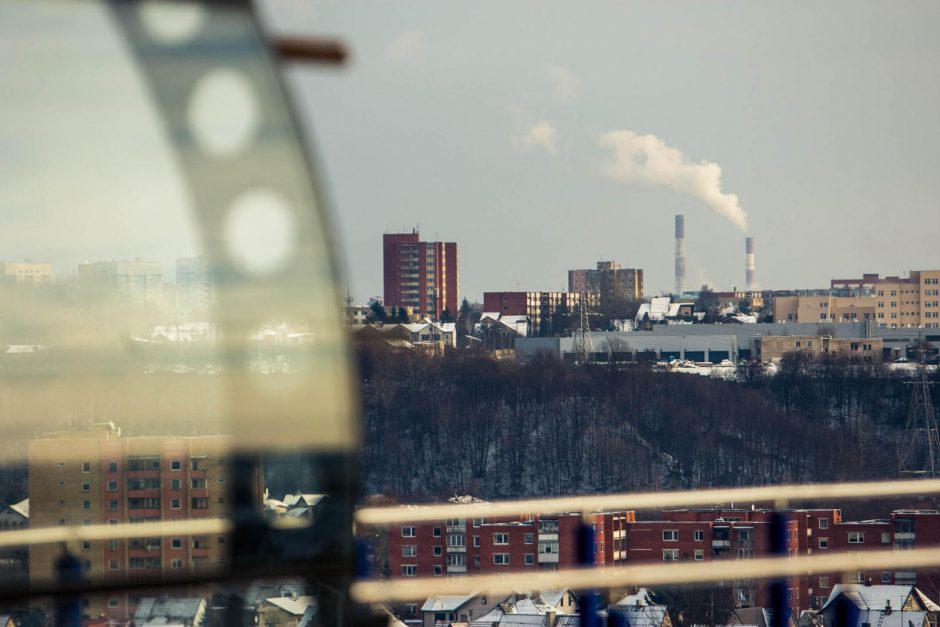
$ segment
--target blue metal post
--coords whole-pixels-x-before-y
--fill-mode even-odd
[[[772,612],[772,627],[787,627],[790,607],[789,602],[789,589],[788,580],[784,578],[772,581],[770,585],[770,597]],[[772,554],[779,557],[788,555],[788,545],[787,541],[788,521],[787,517],[784,513],[777,511],[772,514],[770,529],[770,546]]]
[[[584,567],[593,567],[595,563],[595,553],[594,549],[596,534],[594,527],[585,516],[579,528],[578,541],[578,553],[579,563]],[[593,590],[580,591],[580,609],[581,627],[601,627],[599,614],[600,606],[600,599],[597,591]]]
[[[81,599],[74,595],[57,597],[56,606],[56,619],[55,624],[66,627],[82,627],[82,612]],[[55,566],[57,581],[67,586],[76,584],[81,581],[82,576],[81,572],[82,566],[81,561],[69,552],[67,547],[63,547],[63,553],[56,561]]]

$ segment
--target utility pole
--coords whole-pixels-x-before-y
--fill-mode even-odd
[[[932,403],[930,388],[932,382],[928,380],[926,365],[926,349],[921,335],[916,351],[920,357],[918,380],[909,383],[912,387],[911,405],[906,428],[900,448],[899,461],[899,472],[903,475],[922,476],[926,478],[937,477],[940,464],[940,435],[938,431],[936,415]]]
[[[583,364],[587,363],[592,359],[594,350],[591,337],[587,307],[587,293],[583,290],[580,294],[579,311],[579,328],[576,334],[574,344],[574,352],[577,357],[578,363]]]

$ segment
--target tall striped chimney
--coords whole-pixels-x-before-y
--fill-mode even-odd
[[[753,291],[755,284],[755,264],[754,241],[754,237],[747,237],[745,240],[746,272],[745,281],[745,287],[746,291]]]
[[[683,294],[685,290],[685,243],[684,216],[681,214],[675,214],[675,291],[677,295]]]

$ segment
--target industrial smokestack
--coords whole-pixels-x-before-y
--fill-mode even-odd
[[[755,264],[754,241],[754,237],[746,237],[745,242],[746,268],[745,287],[746,291],[752,291],[755,286]]]
[[[685,290],[685,246],[684,241],[685,237],[684,224],[684,216],[680,213],[675,216],[675,291],[677,295],[683,294]]]

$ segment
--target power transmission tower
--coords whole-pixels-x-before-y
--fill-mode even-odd
[[[587,309],[587,294],[583,290],[580,294],[579,311],[579,327],[576,333],[574,345],[574,350],[578,363],[583,364],[588,363],[593,357],[594,350],[590,332],[589,319]]]
[[[921,339],[917,350],[920,354],[919,380],[910,383],[913,389],[909,416],[900,449],[899,462],[899,470],[901,474],[921,476],[932,478],[936,477],[940,468],[940,435],[930,393],[931,382],[927,377],[925,345]]]

